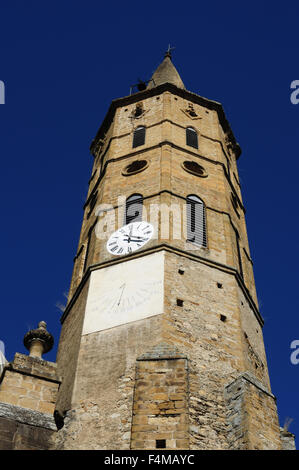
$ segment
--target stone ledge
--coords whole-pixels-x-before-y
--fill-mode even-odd
[[[283,450],[296,450],[295,437],[295,435],[287,430],[281,427],[280,428],[280,436]]]
[[[57,428],[54,419],[52,415],[32,410],[18,406],[0,402],[0,417],[6,419],[16,421],[20,423],[43,428],[55,431],[57,431]]]
[[[176,359],[187,359],[186,355],[179,352],[179,351],[175,346],[165,343],[162,342],[152,348],[152,349],[145,353],[139,356],[136,360],[139,361],[159,360]]]
[[[245,372],[243,373],[242,373],[231,382],[225,386],[226,391],[235,384],[239,381],[243,380],[248,382],[250,383],[275,400],[276,402],[276,397],[270,392],[268,390],[254,375],[249,372]]]
[[[0,378],[0,384],[3,380],[5,375],[6,370],[8,370],[19,373],[36,377],[40,379],[46,380],[60,384],[62,380],[57,375],[57,364],[52,362],[46,361],[42,359],[25,355],[18,353],[16,353],[13,361],[5,365]]]

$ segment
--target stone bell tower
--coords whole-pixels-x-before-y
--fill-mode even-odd
[[[63,449],[281,449],[281,444],[275,399],[271,392],[262,333],[263,322],[258,306],[237,165],[241,152],[220,104],[186,90],[168,51],[149,82],[138,84],[129,96],[114,100],[91,146],[94,162],[84,213],[67,306],[61,320],[62,329],[57,358],[59,375],[62,379],[56,407],[56,418],[60,429],[56,435],[55,448]]]

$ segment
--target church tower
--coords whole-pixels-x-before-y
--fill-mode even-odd
[[[271,392],[262,333],[263,320],[259,312],[237,165],[241,152],[220,104],[188,91],[172,62],[171,55],[168,51],[149,82],[138,84],[129,96],[114,100],[91,146],[94,163],[88,191],[78,249],[76,254],[67,307],[61,319],[62,328],[57,357],[58,373],[62,381],[59,389],[55,415],[59,430],[56,435],[55,448],[63,449],[281,449],[281,444],[275,399]]]

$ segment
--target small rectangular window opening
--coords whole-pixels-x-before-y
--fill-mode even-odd
[[[220,316],[220,320],[223,322],[226,322],[227,317],[226,316],[221,314]]]
[[[221,289],[223,287],[222,283],[217,283],[217,287]]]
[[[160,440],[156,440],[156,448],[166,448],[166,440],[164,439],[158,439]]]
[[[185,271],[183,269],[179,269],[178,272],[180,275],[183,275]]]
[[[134,131],[133,138],[133,148],[135,148],[137,147],[145,144],[145,127],[141,126]]]
[[[181,299],[177,299],[177,306],[182,307],[183,307],[183,302],[185,302]]]

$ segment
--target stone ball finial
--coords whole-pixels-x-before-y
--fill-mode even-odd
[[[47,331],[46,326],[46,322],[40,321],[37,329],[30,330],[24,337],[24,345],[29,351],[29,355],[35,357],[42,358],[42,355],[48,352],[53,348],[54,340],[53,336]]]

